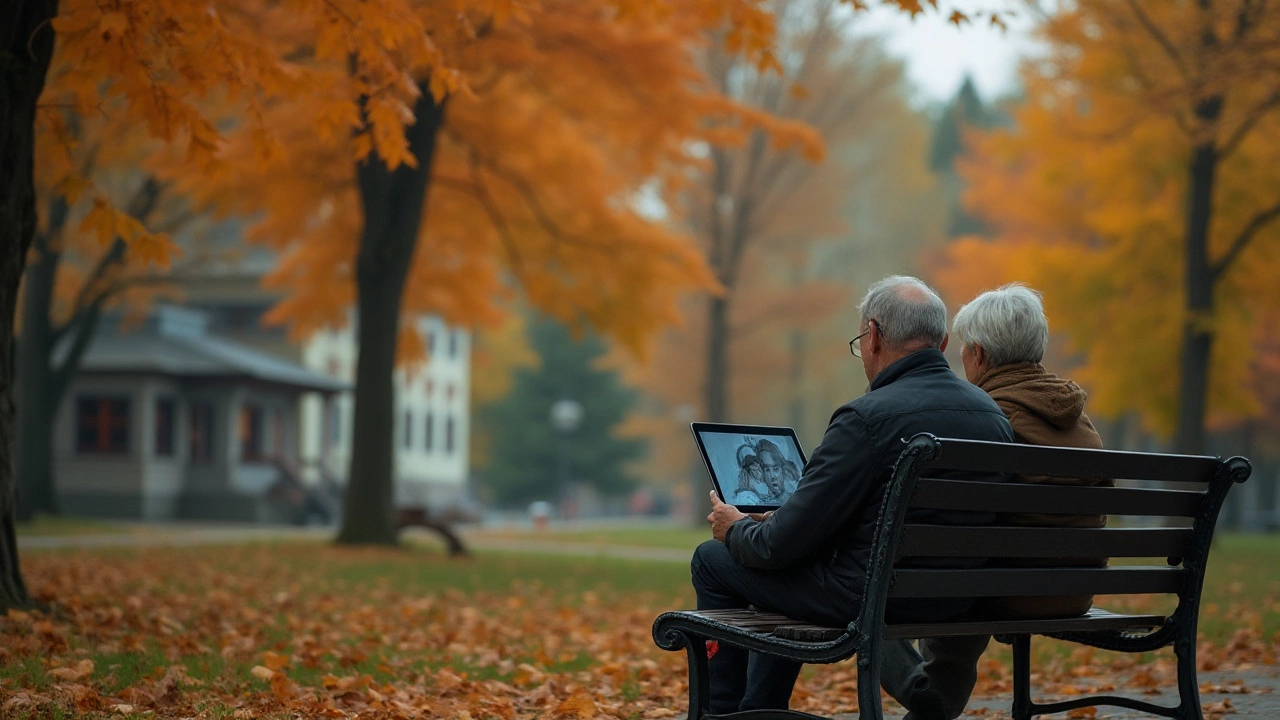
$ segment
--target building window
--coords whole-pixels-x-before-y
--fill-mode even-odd
[[[265,459],[265,436],[263,424],[263,410],[260,406],[248,405],[243,405],[240,412],[238,426],[238,436],[241,447],[241,461],[260,461]]]
[[[215,417],[213,404],[208,402],[192,402],[190,408],[190,426],[189,430],[190,446],[190,461],[194,463],[210,463],[213,459],[214,417]]]
[[[425,448],[427,451],[431,451],[433,447],[434,418],[432,413],[428,411],[425,416]]]
[[[445,433],[445,453],[450,454],[454,453],[455,443],[455,420],[453,416],[449,416],[446,420]]]
[[[403,429],[403,442],[404,448],[409,449],[412,447],[413,424],[413,416],[411,411],[407,410],[404,412]]]
[[[342,434],[342,410],[338,401],[331,401],[329,405],[329,432],[330,442],[336,444],[341,442]]]
[[[457,348],[458,344],[457,339],[457,330],[450,330],[449,332],[448,351],[449,358],[456,358],[457,354]]]
[[[76,443],[77,451],[81,453],[95,453],[123,455],[129,453],[129,430],[130,400],[124,397],[80,396],[77,401],[77,430]]]
[[[155,409],[155,419],[154,452],[156,456],[165,457],[172,457],[174,453],[175,404],[172,398],[161,398],[156,400]]]

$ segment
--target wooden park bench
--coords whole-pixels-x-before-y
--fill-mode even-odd
[[[660,614],[653,626],[653,638],[662,649],[687,651],[689,666],[689,720],[701,720],[710,716],[706,642],[710,640],[807,663],[834,663],[857,655],[859,717],[881,720],[880,670],[882,645],[891,639],[990,634],[1012,646],[1014,663],[1012,716],[1017,720],[1089,706],[1112,705],[1174,718],[1202,720],[1196,675],[1196,634],[1202,586],[1215,522],[1230,486],[1245,481],[1252,471],[1246,459],[1061,448],[946,439],[923,434],[911,438],[897,461],[881,506],[861,613],[844,628],[817,627],[779,615],[751,610],[677,611]],[[1177,657],[1179,704],[1174,708],[1119,696],[1096,695],[1049,703],[1032,702],[1030,687],[1030,639],[1036,634],[1116,651],[1142,653],[1173,645]],[[1170,615],[1130,615],[1093,608],[1086,616],[1034,621],[991,616],[943,623],[886,624],[885,605],[895,598],[1002,597],[1080,594],[1173,594],[1178,604]],[[1104,528],[979,527],[906,524],[907,508],[1015,513],[1046,513],[1174,518],[1184,527]],[[974,568],[968,569],[914,569],[896,566],[900,559],[926,557],[973,558],[1126,558],[1108,567]],[[929,479],[947,470],[1044,476],[1168,482],[1181,489],[1075,486]],[[816,718],[809,714],[787,710],[730,714],[753,718]]]

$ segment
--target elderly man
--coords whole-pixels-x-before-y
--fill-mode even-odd
[[[953,332],[962,344],[961,358],[967,380],[988,393],[1010,420],[1017,443],[1090,448],[1102,448],[1100,437],[1083,411],[1087,395],[1077,384],[1048,372],[1041,364],[1048,340],[1048,327],[1039,293],[1016,282],[982,294],[960,309],[953,322]],[[922,639],[919,653],[907,640],[886,645],[886,659],[882,671],[882,686],[910,710],[912,699],[927,696],[943,706],[945,718],[957,718],[963,711],[977,679],[977,662],[990,639],[986,636]],[[1029,618],[1069,617],[1089,611],[1091,595],[1015,598],[979,602],[974,612],[994,611],[1003,617],[1018,616]],[[1012,514],[999,517],[1001,524],[1052,526],[1101,527],[1106,523],[1103,516]],[[1014,481],[1083,484],[1112,484],[1108,479],[1083,480],[1017,476]],[[1106,565],[1105,559],[1079,561],[1086,565]]]
[[[690,566],[699,609],[744,608],[751,605],[814,623],[841,626],[855,618],[861,602],[879,506],[904,440],[920,432],[959,438],[1009,442],[1013,436],[1007,419],[990,397],[952,373],[942,353],[947,341],[945,306],[937,294],[916,278],[891,276],[873,285],[860,305],[859,333],[849,344],[854,355],[861,358],[870,387],[865,395],[836,409],[821,442],[806,465],[794,494],[768,517],[750,518],[712,496],[713,510],[709,516],[714,538],[697,548]],[[787,708],[800,664],[721,645],[710,660],[710,710],[717,714],[742,710]],[[894,603],[890,615],[905,620],[945,620],[966,612],[973,600],[956,598]],[[945,517],[923,510],[910,518],[914,522],[983,524],[994,522],[994,514],[960,514]],[[930,694],[912,702],[922,710],[916,717],[933,719],[941,711]]]

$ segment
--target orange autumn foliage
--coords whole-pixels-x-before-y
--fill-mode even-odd
[[[758,0],[567,2],[293,1],[179,6],[123,0],[105,5],[70,0],[56,21],[60,45],[46,98],[48,105],[87,115],[110,113],[182,151],[167,164],[183,192],[221,211],[262,214],[251,236],[281,250],[284,262],[269,281],[293,293],[274,315],[300,334],[343,322],[352,297],[350,269],[360,219],[352,181],[354,162],[374,151],[390,167],[416,163],[403,136],[415,97],[425,90],[450,103],[431,188],[432,222],[426,227],[404,304],[409,313],[436,312],[458,323],[494,320],[499,300],[517,280],[537,304],[562,318],[596,324],[638,348],[645,333],[677,318],[672,299],[678,290],[713,286],[696,253],[653,212],[678,185],[691,145],[714,135],[723,142],[753,126],[767,126],[780,144],[816,146],[804,130],[730,104],[708,92],[691,59],[711,28],[726,27],[725,45],[771,67],[773,17]],[[137,256],[165,262],[169,245],[127,218],[90,179],[64,167],[51,180],[60,192],[96,196],[85,228],[109,236],[121,231]],[[68,147],[76,143],[59,112],[43,112],[40,119],[43,135]],[[421,346],[409,336],[407,355]]]
[[[776,19],[763,0],[598,0],[587,2],[516,0],[376,0],[298,0],[178,4],[123,0],[106,3],[64,0],[54,24],[60,39],[45,103],[83,116],[110,114],[175,151],[167,166],[183,192],[222,212],[254,213],[263,219],[250,236],[283,252],[283,262],[269,282],[291,294],[273,315],[301,335],[342,322],[353,299],[350,276],[359,216],[352,188],[352,163],[374,152],[391,167],[416,163],[403,136],[415,99],[424,90],[449,101],[448,118],[427,205],[432,210],[405,294],[406,317],[432,311],[458,322],[488,322],[498,317],[497,301],[519,282],[535,304],[560,317],[609,330],[635,349],[652,330],[679,317],[672,300],[681,289],[707,289],[715,285],[684,237],[671,231],[664,217],[700,142],[741,143],[751,128],[765,128],[776,145],[816,156],[820,144],[805,128],[727,101],[708,88],[693,63],[693,54],[715,31],[726,48],[765,70],[780,67],[773,46]],[[136,257],[163,263],[172,249],[164,237],[132,224],[110,200],[95,204],[89,228],[106,235],[122,229]],[[51,180],[59,192],[109,198],[90,179],[64,168]],[[58,112],[42,112],[37,120],[45,136],[70,147],[75,141]],[[421,350],[419,340],[403,332],[402,356]],[[919,2],[894,0],[904,12],[920,12]]]
[[[1119,5],[1099,0],[1078,3],[1047,21],[1039,31],[1050,47],[1044,59],[1024,66],[1026,99],[1015,108],[1013,127],[970,136],[971,149],[960,170],[969,184],[965,205],[994,227],[994,238],[965,237],[948,248],[934,276],[959,301],[1008,280],[1022,280],[1043,291],[1051,327],[1080,366],[1071,373],[1091,390],[1091,412],[1108,418],[1135,412],[1149,429],[1167,437],[1173,430],[1181,403],[1179,358],[1187,331],[1207,330],[1213,337],[1207,379],[1208,418],[1219,426],[1259,412],[1259,403],[1249,382],[1255,335],[1265,327],[1267,311],[1280,307],[1280,224],[1273,222],[1280,208],[1280,113],[1273,111],[1280,88],[1280,17],[1273,13],[1235,15],[1235,3]],[[1212,148],[1215,164],[1205,256],[1200,261],[1187,246],[1194,234],[1188,219],[1192,159],[1198,147]],[[1188,309],[1188,272],[1205,272],[1211,285],[1211,303],[1204,312]],[[1217,97],[1221,116],[1206,121],[1201,101]],[[1204,50],[1203,28],[1217,33],[1217,49]]]
[[[681,189],[696,143],[731,141],[753,127],[766,127],[777,143],[815,149],[821,144],[803,127],[734,105],[708,88],[692,60],[705,28],[698,19],[675,14],[660,21],[637,17],[620,24],[603,3],[545,2],[526,23],[514,18],[472,39],[461,66],[471,89],[450,97],[432,171],[423,232],[409,274],[403,305],[407,317],[430,311],[456,324],[492,321],[515,283],[535,306],[563,320],[608,331],[636,351],[653,329],[677,321],[679,292],[715,286],[695,248],[669,222],[670,197]],[[232,145],[226,159],[235,172],[193,184],[191,192],[227,211],[263,216],[249,236],[280,250],[283,260],[267,282],[288,292],[270,319],[289,322],[299,335],[344,322],[352,297],[353,257],[361,219],[349,158],[364,152],[359,137],[315,122],[331,115],[324,103],[347,103],[354,92],[343,65],[332,65],[328,96],[316,105],[295,103],[274,108],[268,116],[282,138],[280,155],[270,164],[255,163],[251,142]]]

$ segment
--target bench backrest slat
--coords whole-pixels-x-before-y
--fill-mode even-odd
[[[1110,450],[1072,449],[975,441],[948,441],[943,443],[937,456],[924,464],[925,468],[935,467],[973,471],[1078,478],[1122,478],[1126,479],[1210,483],[1221,464],[1215,457],[1130,452]]]
[[[1191,528],[1162,528],[1154,529],[1106,528],[971,527],[906,524],[899,546],[898,557],[1036,558],[1143,557],[1181,557],[1186,551],[1193,535]]]
[[[983,569],[938,570],[934,569],[896,569],[889,593],[890,598],[928,598],[1063,595],[1080,595],[1177,593],[1185,570],[1174,567],[1149,567],[1131,568],[1109,567],[1105,568]]]
[[[880,513],[874,529],[864,604],[856,622],[860,632],[871,638],[882,635],[889,599],[1063,596],[1176,593],[1179,602],[1170,622],[1195,622],[1214,526],[1229,488],[1248,479],[1251,469],[1246,459],[1048,447],[941,438],[923,432],[906,440],[881,502]],[[1046,513],[1069,525],[1071,516],[1124,515],[1188,519],[1191,527],[1093,528],[1010,526],[1008,514]],[[1174,490],[1008,481],[971,481],[962,478],[985,475],[1010,476],[1151,481],[1193,484],[1191,488]],[[1102,558],[1129,557],[1139,564],[1087,567],[1075,558]],[[950,569],[948,565],[970,565],[963,569]],[[1015,518],[1030,524],[1035,517]]]
[[[1204,491],[1166,490],[1134,488],[1082,487],[1011,483],[986,483],[926,478],[921,478],[911,501],[912,507],[977,511],[1054,513],[1092,515],[1136,515],[1186,517],[1194,517],[1206,497]]]

